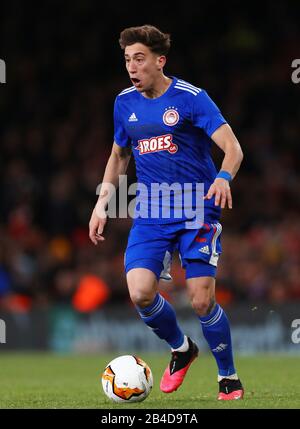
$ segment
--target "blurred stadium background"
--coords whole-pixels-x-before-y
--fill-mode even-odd
[[[219,106],[236,133],[244,151],[245,158],[237,179],[232,183],[234,210],[223,212],[223,251],[218,272],[218,299],[231,316],[236,352],[240,354],[263,352],[300,353],[300,345],[292,343],[292,320],[300,318],[300,161],[299,157],[300,87],[291,81],[292,60],[300,57],[300,4],[295,1],[261,1],[259,7],[239,2],[186,2],[179,8],[173,4],[147,5],[109,2],[105,5],[95,1],[60,2],[56,0],[33,3],[12,0],[1,5],[0,26],[0,57],[6,61],[7,84],[0,84],[0,316],[6,323],[6,344],[0,344],[1,353],[10,350],[47,350],[59,352],[93,352],[150,351],[166,349],[139,320],[129,301],[123,269],[123,257],[131,220],[110,220],[106,230],[106,243],[95,248],[88,239],[88,222],[96,199],[95,190],[102,177],[113,139],[113,98],[124,88],[130,86],[118,42],[119,33],[124,27],[149,23],[171,33],[173,42],[165,73],[180,77],[206,89]],[[174,279],[173,284],[161,283],[161,290],[176,308],[187,331],[196,338],[201,338],[199,324],[189,308],[184,289],[184,276],[176,260],[172,272]],[[220,164],[221,153],[214,149],[215,163]],[[132,161],[129,171],[129,181],[135,181]]]

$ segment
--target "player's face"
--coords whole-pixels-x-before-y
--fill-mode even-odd
[[[165,63],[165,57],[155,54],[146,46],[140,43],[135,43],[135,44],[125,47],[125,57],[126,67],[130,78],[133,84],[139,92],[148,91],[152,89],[156,82],[158,77],[162,74],[162,70]]]

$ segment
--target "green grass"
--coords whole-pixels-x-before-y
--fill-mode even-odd
[[[300,408],[300,371],[299,358],[279,356],[274,357],[270,356],[242,357],[236,359],[236,364],[246,390],[245,400],[241,401],[220,402],[216,401],[217,388],[216,377],[216,367],[212,356],[201,356],[191,367],[184,383],[178,391],[168,395],[159,391],[159,381],[169,357],[168,355],[156,355],[142,354],[141,356],[150,366],[153,372],[154,380],[154,387],[150,395],[144,402],[137,404],[116,404],[108,400],[103,393],[100,379],[100,375],[106,364],[117,355],[95,356],[65,356],[46,354],[19,354],[3,353],[0,357],[0,408],[100,408],[111,409],[115,408],[174,409],[229,408]]]

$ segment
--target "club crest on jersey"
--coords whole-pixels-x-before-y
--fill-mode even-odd
[[[177,111],[173,108],[170,108],[164,112],[163,117],[163,121],[165,125],[169,126],[173,126],[177,124],[179,120],[179,115]]]
[[[154,137],[147,139],[138,140],[138,145],[135,149],[139,150],[139,154],[142,155],[149,153],[153,153],[166,150],[167,151],[171,154],[173,154],[177,152],[178,148],[178,146],[172,142],[172,135],[170,134],[165,134],[167,135],[163,135]]]

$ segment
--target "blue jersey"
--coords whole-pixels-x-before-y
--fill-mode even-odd
[[[217,171],[210,154],[212,142],[210,137],[220,126],[226,122],[219,109],[203,89],[198,88],[180,79],[173,77],[171,84],[165,93],[159,97],[153,99],[147,98],[138,92],[134,86],[124,90],[116,97],[114,111],[115,143],[122,147],[131,147],[135,159],[137,180],[141,187],[139,195],[139,203],[147,202],[146,211],[140,210],[135,223],[167,223],[185,219],[184,211],[180,217],[178,211],[174,214],[173,208],[179,203],[177,198],[175,202],[174,193],[169,201],[171,212],[167,219],[162,213],[161,193],[156,202],[150,202],[153,191],[152,184],[158,184],[171,185],[175,183],[184,187],[184,184],[192,184],[193,207],[198,196],[196,192],[196,183],[204,183],[204,195],[215,179]],[[220,216],[220,207],[215,207],[214,198],[200,202],[204,207],[204,222],[212,222],[218,220]],[[159,216],[151,216],[150,208],[151,204],[159,206]]]

